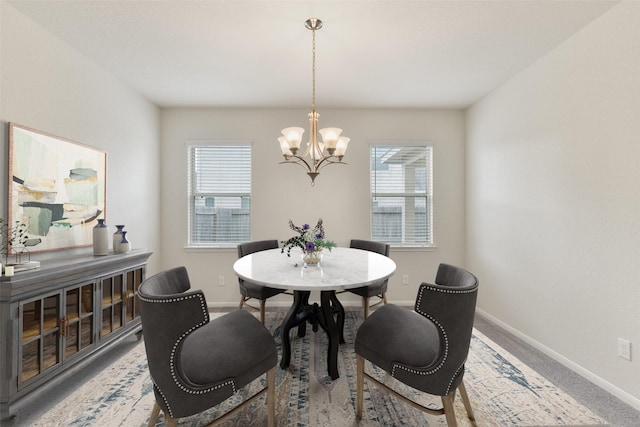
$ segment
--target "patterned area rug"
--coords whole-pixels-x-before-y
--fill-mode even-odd
[[[444,417],[426,415],[371,385],[365,379],[365,398],[363,419],[359,421],[355,418],[356,360],[353,345],[357,329],[363,320],[360,311],[346,311],[345,344],[340,346],[339,359],[340,378],[334,382],[328,378],[326,368],[326,335],[320,330],[314,334],[309,327],[306,337],[298,339],[293,331],[291,364],[288,370],[277,369],[276,377],[278,402],[276,410],[279,426],[313,427],[320,426],[447,426]],[[465,383],[476,418],[475,422],[469,421],[459,396],[456,400],[456,415],[460,426],[511,426],[606,425],[605,421],[564,393],[475,329],[466,366]],[[143,342],[80,388],[33,425],[42,426],[146,426],[153,404],[153,392],[147,369]],[[255,382],[218,407],[192,417],[180,419],[180,426],[202,426],[213,420],[259,387],[259,382]],[[222,425],[238,427],[266,425],[266,409],[263,397]],[[366,370],[420,402],[439,405],[440,399],[414,392],[367,363]],[[279,328],[284,312],[267,313],[267,324],[280,346]],[[161,415],[157,425],[165,424]]]

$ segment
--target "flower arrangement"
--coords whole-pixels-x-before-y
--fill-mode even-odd
[[[326,239],[323,225],[323,221],[320,217],[315,227],[311,228],[310,224],[304,224],[300,227],[293,224],[292,220],[289,220],[289,227],[293,230],[300,234],[280,243],[284,243],[281,251],[283,254],[286,248],[288,257],[290,253],[294,247],[298,247],[305,253],[319,252],[326,247],[330,252],[332,248],[336,246],[335,242]]]

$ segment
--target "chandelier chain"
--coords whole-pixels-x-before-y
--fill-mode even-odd
[[[316,112],[316,32],[315,27],[312,31],[312,110]]]

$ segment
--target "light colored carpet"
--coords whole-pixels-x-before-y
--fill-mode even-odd
[[[306,338],[292,338],[292,355],[290,368],[286,371],[278,368],[276,376],[278,401],[276,411],[279,426],[446,426],[445,418],[425,415],[365,381],[365,402],[363,419],[359,421],[355,419],[356,361],[353,345],[356,331],[362,320],[360,311],[346,311],[345,344],[340,346],[339,359],[340,378],[334,382],[329,379],[326,370],[326,336],[321,330],[314,334],[309,327]],[[540,376],[478,331],[474,331],[466,369],[465,382],[476,417],[475,423],[467,419],[461,400],[456,398],[456,415],[460,426],[544,426],[567,425],[606,425],[606,422]],[[36,422],[33,426],[145,426],[153,405],[153,393],[147,369],[143,342],[80,388]],[[225,426],[266,426],[266,412],[263,397],[223,425]],[[204,413],[181,420],[180,426],[203,426],[261,385],[256,382],[225,403]],[[425,403],[433,401],[437,405],[441,400],[414,392],[367,363],[367,371],[390,382],[396,388]],[[267,325],[273,333],[279,346],[281,342],[276,329],[285,314],[267,312]],[[157,425],[164,425],[162,415]]]

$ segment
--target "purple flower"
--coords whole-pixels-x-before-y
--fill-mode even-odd
[[[322,233],[317,233],[315,236],[316,239],[322,239],[324,237]]]
[[[310,225],[308,224],[303,224],[302,228],[305,230],[306,230],[310,229]]]
[[[316,247],[314,242],[307,242],[305,248],[305,249],[307,252],[311,252],[315,251]]]

